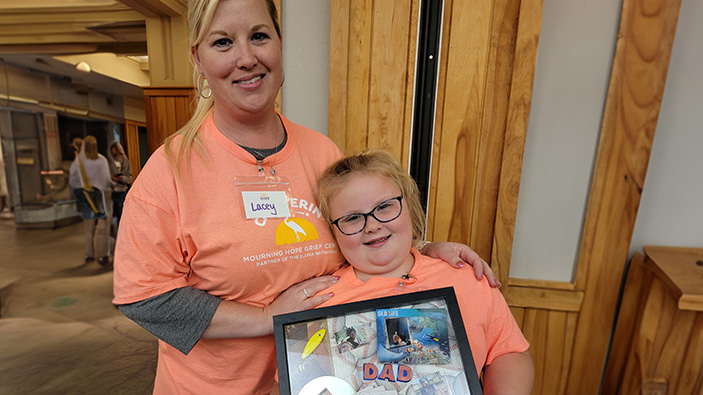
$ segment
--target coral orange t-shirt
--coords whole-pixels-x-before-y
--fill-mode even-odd
[[[490,365],[496,357],[509,353],[527,351],[529,345],[511,313],[508,306],[499,290],[491,287],[484,276],[480,281],[475,278],[472,268],[455,269],[444,261],[421,255],[414,247],[411,251],[415,261],[410,273],[410,281],[392,277],[373,277],[365,282],[359,280],[351,266],[346,266],[337,271],[335,275],[341,277],[337,283],[322,292],[334,292],[333,298],[317,307],[322,307],[433,289],[453,287],[456,295],[478,375],[485,365]]]
[[[179,176],[171,169],[162,145],[151,157],[137,178],[126,199],[116,248],[114,284],[115,304],[129,304],[187,286],[206,291],[223,299],[261,307],[266,306],[291,285],[309,278],[334,272],[343,261],[327,225],[316,205],[317,179],[327,166],[342,156],[331,140],[321,134],[281,118],[288,134],[287,143],[281,151],[263,160],[266,176],[273,164],[277,174],[290,182],[290,218],[276,218],[245,220],[243,216],[243,199],[234,178],[258,176],[258,166],[253,156],[218,132],[210,114],[198,132],[210,158],[206,162],[192,150],[190,166],[183,162]],[[159,355],[154,393],[162,394],[270,393],[275,370],[275,350],[272,336],[243,339],[200,339],[187,356],[159,340]]]

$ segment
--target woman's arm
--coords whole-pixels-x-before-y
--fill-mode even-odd
[[[201,338],[243,338],[269,335],[273,333],[273,316],[281,314],[310,309],[330,299],[333,295],[325,294],[309,297],[307,295],[314,295],[337,282],[337,278],[333,276],[322,276],[301,282],[290,287],[282,293],[268,306],[261,308],[231,301],[221,301],[210,323],[203,333]],[[303,290],[307,290],[307,294]]]
[[[426,244],[418,249],[422,254],[431,257],[441,259],[447,262],[452,266],[460,268],[467,264],[472,265],[476,278],[480,280],[484,274],[491,287],[496,288],[502,286],[488,264],[475,252],[469,247],[463,244],[451,242],[435,242]]]
[[[521,353],[508,353],[495,358],[492,363],[484,368],[483,381],[483,393],[486,395],[517,395],[519,394],[530,395],[534,379],[534,365],[529,350]]]
[[[304,287],[311,296],[337,282],[336,276],[325,276],[305,281],[294,285],[284,292],[266,308],[260,308],[240,303],[223,300],[204,291],[189,287],[184,287],[134,303],[117,306],[122,313],[161,340],[187,355],[200,338],[237,338],[262,336],[271,334],[273,330],[273,315],[312,308],[329,299],[331,295],[325,294],[308,299],[303,291]]]

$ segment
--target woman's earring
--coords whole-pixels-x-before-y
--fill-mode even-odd
[[[201,78],[204,82],[205,81],[204,74],[200,72],[196,81],[197,89],[199,96],[203,98],[204,99],[209,99],[212,95],[212,90],[210,89],[208,90],[209,94],[206,97],[201,89]]]
[[[284,85],[285,79],[285,71],[283,71],[282,74],[282,81],[280,86],[282,87]]]

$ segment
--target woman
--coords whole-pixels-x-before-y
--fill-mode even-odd
[[[112,192],[113,210],[113,215],[116,219],[114,235],[116,236],[123,209],[124,200],[128,190],[132,183],[133,177],[129,160],[126,155],[122,146],[118,141],[114,141],[110,146],[109,152],[112,159],[111,164],[111,178],[115,185]]]
[[[110,228],[112,183],[107,159],[98,152],[97,141],[94,136],[87,136],[82,142],[82,148],[77,151],[77,157],[71,165],[69,172],[69,183],[76,199],[77,207],[81,213],[84,223],[86,250],[85,263],[91,263],[98,257],[98,263],[103,266],[109,264],[109,232]],[[81,142],[76,139],[73,143],[75,148]]]
[[[311,308],[333,297],[328,294],[310,297],[336,282],[336,278],[328,275],[338,268],[343,260],[315,203],[316,179],[328,165],[342,155],[327,137],[292,122],[275,112],[274,101],[283,81],[281,35],[272,0],[192,0],[188,10],[191,52],[197,70],[198,104],[192,119],[151,156],[126,198],[115,258],[115,303],[129,317],[159,337],[159,356],[154,393],[269,393],[274,383],[275,355],[272,333],[272,315]],[[443,244],[453,262],[472,259],[479,276],[487,266],[473,252],[458,244]]]

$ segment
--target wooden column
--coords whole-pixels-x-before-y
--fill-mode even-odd
[[[161,145],[166,137],[175,132],[186,123],[191,116],[193,109],[193,99],[194,89],[190,87],[150,87],[144,89],[147,124],[147,136],[149,152],[151,154]]]

